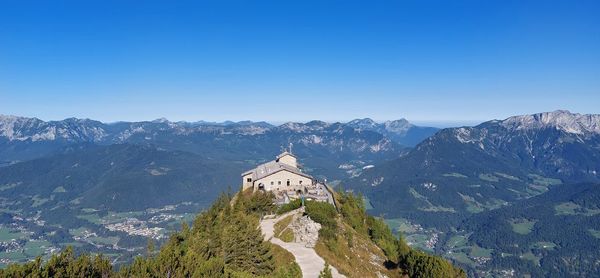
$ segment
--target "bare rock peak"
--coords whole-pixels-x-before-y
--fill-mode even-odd
[[[501,121],[502,125],[507,128],[520,130],[549,128],[553,127],[569,133],[581,134],[600,133],[600,114],[586,114],[572,113],[567,110],[557,110],[550,112],[545,112],[527,115],[513,116]]]
[[[156,119],[151,122],[155,123],[169,123],[170,121],[164,117],[162,117],[157,119]]]
[[[403,118],[402,119],[391,121],[386,121],[384,124],[385,128],[389,130],[404,130],[408,129],[413,126],[410,122]]]

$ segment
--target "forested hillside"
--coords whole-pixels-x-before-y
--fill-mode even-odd
[[[273,195],[266,193],[246,193],[233,196],[225,194],[220,196],[211,207],[197,216],[191,227],[183,223],[181,230],[172,234],[167,242],[157,252],[152,245],[148,246],[146,255],[135,258],[134,263],[114,269],[106,257],[100,255],[94,256],[87,254],[74,255],[72,249],[68,248],[52,256],[46,263],[40,258],[25,264],[13,264],[0,271],[1,277],[301,277],[301,273],[291,254],[279,247],[264,241],[258,223],[260,216],[269,213],[275,212],[277,208],[272,203]],[[306,211],[307,215],[323,225],[319,235],[329,252],[340,252],[336,248],[352,244],[352,238],[342,238],[353,233],[346,231],[340,238],[338,231],[339,225],[347,225],[353,232],[367,237],[383,250],[387,258],[386,266],[395,272],[413,277],[463,277],[464,272],[451,266],[446,260],[409,248],[402,239],[394,237],[382,220],[366,215],[361,199],[350,194],[341,194],[339,200],[339,212],[330,204],[308,202]]]
[[[362,196],[356,196],[351,193],[337,192],[336,197],[337,211],[331,204],[315,202],[308,202],[306,206],[306,213],[317,222],[321,224],[322,228],[319,232],[319,241],[316,247],[317,252],[334,266],[342,270],[346,269],[346,274],[352,277],[367,277],[374,273],[364,273],[366,266],[356,263],[360,257],[373,257],[373,253],[363,253],[366,248],[358,248],[362,239],[367,239],[381,249],[386,258],[384,265],[394,273],[411,277],[465,277],[463,270],[455,267],[443,258],[409,247],[401,234],[396,237],[382,219],[367,214]]]
[[[210,204],[224,188],[220,185],[236,186],[239,181],[236,175],[249,166],[239,163],[226,163],[200,155],[181,151],[168,151],[151,146],[144,146],[128,144],[119,144],[104,146],[89,144],[80,144],[64,148],[53,155],[0,168],[0,197],[21,202],[5,207],[13,210],[22,209],[26,214],[46,208],[61,208],[78,209],[82,208],[107,209],[115,211],[137,211],[152,207],[160,207],[185,201],[192,201]],[[32,207],[32,196],[36,196],[40,201]]]
[[[488,269],[493,270],[512,268],[524,274],[529,274],[535,277],[593,276],[600,272],[600,267],[597,262],[597,255],[600,248],[600,184],[568,184],[556,187],[544,194],[518,202],[513,205],[475,215],[466,221],[458,229],[462,231],[473,231],[468,242],[489,250],[493,250],[493,259],[484,266]]]
[[[0,233],[6,234],[0,248],[0,268],[14,262],[25,262],[40,255],[46,258],[54,251],[73,244],[75,252],[100,252],[106,254],[116,264],[130,263],[133,256],[142,252],[147,240],[163,242],[171,231],[182,221],[190,222],[195,212],[208,207],[221,191],[239,186],[239,174],[254,165],[270,160],[283,148],[292,145],[295,154],[302,157],[301,164],[308,165],[303,170],[320,179],[335,180],[357,174],[367,165],[398,156],[405,148],[376,131],[358,130],[346,124],[315,121],[304,123],[289,123],[276,127],[263,122],[227,122],[223,123],[154,121],[103,123],[97,121],[73,118],[60,121],[43,121],[38,119],[0,115]]]
[[[364,193],[370,206],[369,213],[384,216],[397,232],[406,232],[409,242],[420,248],[436,252],[462,265],[473,275],[531,275],[538,277],[558,273],[562,276],[584,276],[597,272],[598,255],[591,252],[598,244],[598,211],[597,185],[600,181],[600,114],[579,114],[560,110],[556,111],[510,117],[504,120],[492,120],[476,126],[444,129],[419,144],[407,154],[397,159],[376,165],[343,183],[347,189]]]

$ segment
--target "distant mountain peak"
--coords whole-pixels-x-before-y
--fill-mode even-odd
[[[376,122],[369,118],[363,118],[361,119],[355,119],[347,123],[349,125],[355,128],[363,130],[372,130],[377,129],[379,125]]]
[[[167,123],[171,122],[167,119],[163,117],[156,119],[151,122],[155,123]]]
[[[286,129],[295,132],[302,132],[311,131],[322,130],[331,126],[332,125],[323,121],[315,120],[309,122],[305,123],[293,122],[288,122],[283,124],[278,127],[284,129]]]
[[[378,123],[369,118],[354,119],[346,124],[355,129],[362,130],[373,131],[384,135],[404,145],[413,146],[422,141],[422,140],[435,133],[439,129],[428,127],[419,127],[412,124],[407,120],[403,118],[395,120],[386,121],[382,123]]]
[[[348,122],[349,123],[361,123],[372,124],[376,124],[376,122],[370,118],[366,117],[368,118],[358,118]]]
[[[402,119],[391,121],[387,121],[384,123],[385,129],[391,132],[400,133],[405,133],[409,129],[414,126],[409,122],[406,119],[402,118]]]
[[[550,112],[545,112],[527,115],[523,115],[510,117],[500,122],[501,125],[509,129],[518,130],[534,130],[553,127],[568,133],[579,134],[589,134],[591,133],[600,134],[600,114],[586,114],[572,113],[567,110],[558,110]]]
[[[7,120],[17,119],[22,118],[24,119],[24,117],[17,116],[11,115],[0,114],[0,121]]]
[[[349,125],[355,128],[369,130],[386,130],[392,132],[404,132],[408,129],[413,126],[410,122],[403,118],[396,120],[386,121],[383,123],[378,123],[373,120],[369,118],[363,118],[361,119],[355,119],[347,123]]]
[[[326,127],[330,125],[329,123],[323,121],[317,120],[313,120],[308,122],[304,125],[311,126]]]

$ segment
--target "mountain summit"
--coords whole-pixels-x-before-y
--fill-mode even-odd
[[[365,118],[361,119],[356,119],[347,123],[347,125],[359,130],[364,130],[373,131],[382,134],[391,139],[405,146],[414,146],[426,138],[434,134],[439,129],[431,127],[424,127],[416,126],[412,124],[404,118],[398,120],[386,121],[382,123],[378,123],[369,118]]]
[[[547,112],[528,115],[514,116],[501,121],[502,126],[514,130],[528,130],[550,128],[555,128],[568,133],[579,134],[600,134],[600,114],[584,114],[572,113],[566,110],[557,110],[552,112]]]

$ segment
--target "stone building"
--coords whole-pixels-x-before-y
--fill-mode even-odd
[[[242,186],[243,190],[250,189],[254,191],[261,190],[273,192],[276,196],[278,203],[286,203],[294,199],[302,197],[315,200],[324,201],[330,201],[333,203],[329,190],[324,183],[319,181],[306,173],[303,173],[298,164],[296,156],[289,152],[285,151],[276,157],[275,160],[262,164],[253,169],[242,174]]]

